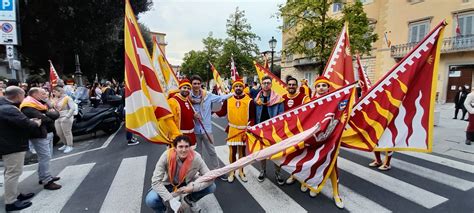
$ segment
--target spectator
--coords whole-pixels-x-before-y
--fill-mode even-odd
[[[103,93],[102,92],[101,97],[102,103],[106,104],[110,98],[111,96],[115,96],[116,94],[113,88],[112,87],[112,83],[109,81],[108,80],[105,84],[105,87]]]
[[[255,98],[260,91],[260,87],[258,86],[257,82],[253,82],[253,85],[251,89],[250,90],[250,96],[252,99],[256,99]]]
[[[53,177],[50,173],[49,166],[52,155],[52,146],[54,134],[53,135],[54,127],[54,120],[59,117],[59,113],[53,109],[50,109],[47,102],[48,94],[44,89],[37,87],[32,87],[29,91],[27,96],[20,105],[20,109],[27,117],[40,119],[42,123],[40,127],[31,133],[30,137],[30,141],[37,153],[38,157],[38,169],[39,183],[44,184],[43,188],[50,190],[56,190],[62,187],[54,182],[60,179],[59,177]]]
[[[37,119],[29,119],[22,113],[20,111],[18,107],[24,98],[24,90],[17,86],[11,86],[6,88],[5,97],[0,97],[0,154],[4,162],[5,171],[4,172],[4,187],[5,211],[14,211],[24,209],[32,205],[32,203],[26,200],[33,198],[34,193],[22,194],[18,192],[19,177],[22,173],[23,169],[25,154],[28,149],[28,133],[38,128],[41,124],[41,120]]]
[[[457,119],[457,116],[460,109],[462,110],[462,115],[461,120],[462,120],[466,119],[464,118],[467,112],[465,107],[464,106],[464,101],[465,101],[468,94],[469,93],[466,87],[461,87],[460,85],[458,92],[457,92],[454,100],[455,106],[455,113],[453,119]],[[468,120],[467,118],[466,120]]]
[[[464,106],[467,111],[468,111],[469,115],[468,114],[469,123],[466,130],[466,139],[465,144],[467,145],[471,145],[471,142],[474,141],[474,106],[473,108],[474,100],[474,89],[471,89],[471,93],[468,94],[464,103]]]
[[[64,145],[57,150],[64,150],[64,153],[70,153],[73,149],[73,137],[72,132],[73,116],[75,109],[76,105],[71,97],[66,95],[63,88],[59,87],[55,87],[53,91],[54,97],[55,95],[54,108],[60,113],[60,117],[55,121],[55,126],[56,132],[60,139]]]
[[[189,206],[193,212],[200,212],[196,202],[205,196],[214,192],[216,187],[212,181],[201,183],[194,182],[199,176],[196,174],[203,175],[210,171],[202,159],[200,154],[194,151],[190,147],[190,140],[188,136],[182,135],[175,138],[173,142],[173,147],[163,153],[157,163],[152,178],[152,188],[148,193],[145,200],[146,205],[158,212],[171,211],[170,200],[183,194],[187,194],[184,198],[180,208],[181,212]]]
[[[97,107],[100,104],[101,100],[101,96],[102,92],[100,86],[98,82],[95,82],[91,90],[90,91],[90,95],[91,104],[93,107]]]

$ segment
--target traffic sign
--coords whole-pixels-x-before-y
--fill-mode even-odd
[[[7,59],[13,59],[15,55],[14,49],[13,45],[6,45],[6,51]]]
[[[16,21],[16,0],[0,0],[0,20],[7,21]]]
[[[17,32],[16,26],[16,22],[12,21],[0,21],[0,44],[3,45],[18,45]]]

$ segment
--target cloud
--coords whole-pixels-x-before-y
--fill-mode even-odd
[[[268,42],[273,35],[279,41],[276,51],[281,50],[281,31],[277,28],[282,22],[271,16],[277,12],[278,4],[284,3],[284,0],[273,1],[269,0],[252,1],[246,0],[238,1],[232,0],[210,1],[186,0],[154,0],[152,10],[140,15],[139,20],[146,25],[153,31],[163,32],[167,34],[166,39],[167,43],[166,52],[169,61],[173,64],[180,64],[185,53],[194,50],[202,50],[202,39],[208,36],[209,32],[213,32],[213,36],[219,38],[226,38],[226,21],[230,14],[234,12],[237,6],[241,10],[245,10],[247,21],[252,27],[252,31],[262,38],[257,43],[262,51],[269,49]]]

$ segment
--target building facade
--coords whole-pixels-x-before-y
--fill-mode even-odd
[[[440,61],[438,71],[437,101],[441,103],[452,102],[456,91],[459,86],[467,85],[470,89],[474,84],[474,0],[360,0],[364,5],[364,9],[374,28],[374,33],[378,34],[379,38],[373,45],[371,55],[363,56],[361,61],[368,74],[371,81],[376,82],[412,49],[434,27],[444,19],[448,22],[444,35],[444,39],[442,43]],[[307,58],[291,56],[284,59],[282,63],[284,76],[290,74],[299,78],[314,79],[316,72],[314,62]],[[335,3],[330,9],[330,16],[341,16],[344,3]],[[291,33],[283,33],[283,41],[287,40]],[[458,25],[461,32],[455,32]],[[348,0],[345,2],[352,2],[356,0]]]

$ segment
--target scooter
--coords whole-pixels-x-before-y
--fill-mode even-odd
[[[96,108],[89,108],[85,109],[83,105],[80,103],[78,103],[79,109],[78,113],[75,117],[74,122],[72,128],[72,132],[74,136],[87,134],[89,133],[93,133],[95,134],[98,130],[102,130],[108,134],[112,134],[119,129],[122,121],[121,117],[120,106],[114,104],[107,106]]]

